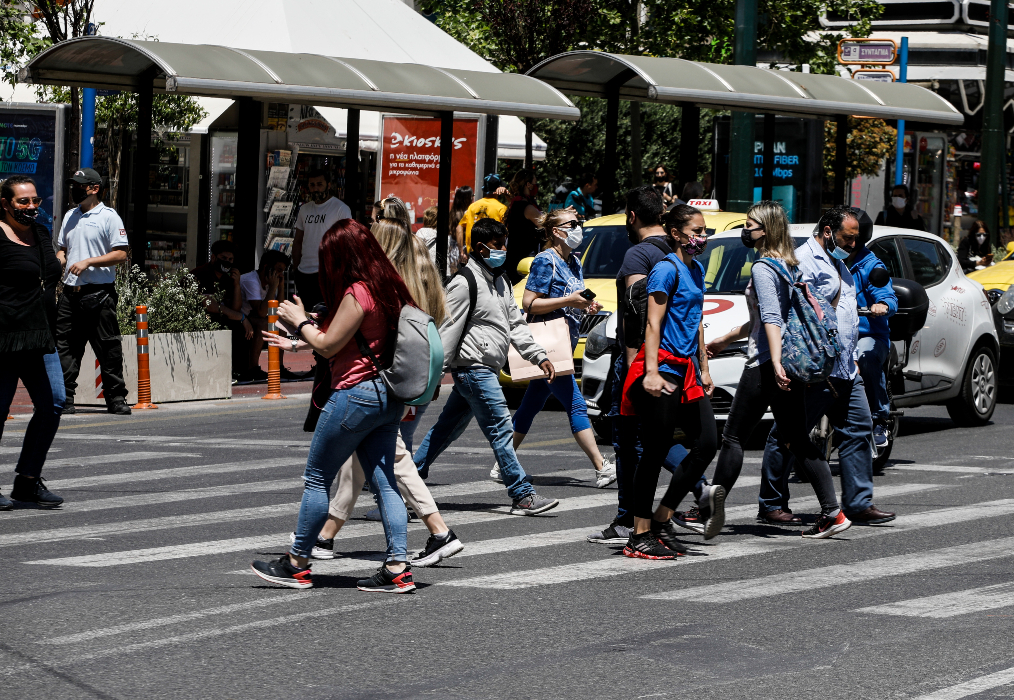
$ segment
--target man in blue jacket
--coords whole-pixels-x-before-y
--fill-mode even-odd
[[[888,269],[865,245],[872,238],[873,224],[868,215],[862,210],[854,209],[859,222],[859,235],[855,249],[848,259],[849,269],[855,279],[857,306],[869,308],[873,316],[869,317],[863,316],[859,318],[859,338],[857,346],[859,372],[862,376],[873,421],[873,440],[878,449],[886,447],[888,443],[886,428],[890,410],[884,366],[890,351],[890,333],[887,319],[897,311],[898,299],[889,280],[885,287],[875,287],[869,283],[869,273],[877,267]]]

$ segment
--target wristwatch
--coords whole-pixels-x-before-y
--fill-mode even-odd
[[[298,337],[294,336],[292,336],[291,338],[290,336],[291,345],[291,349],[292,351],[296,351],[298,342],[299,341]]]

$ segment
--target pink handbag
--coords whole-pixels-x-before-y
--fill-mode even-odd
[[[575,369],[574,365],[569,326],[565,318],[561,317],[549,321],[537,320],[528,323],[530,331],[536,343],[544,348],[558,375],[574,374]],[[521,357],[512,344],[508,351],[508,363],[512,380],[516,382],[544,378],[544,373],[538,365],[534,365]]]

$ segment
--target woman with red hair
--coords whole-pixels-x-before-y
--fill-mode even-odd
[[[407,512],[394,480],[395,443],[404,405],[389,394],[370,359],[361,354],[354,337],[360,332],[375,356],[383,356],[391,331],[396,327],[403,304],[415,304],[407,287],[370,230],[350,219],[339,220],[324,235],[320,249],[320,288],[329,313],[317,322],[309,318],[298,296],[279,305],[279,318],[315,351],[331,361],[332,395],[323,407],[313,436],[304,476],[305,484],[295,537],[289,552],[275,561],[253,561],[252,571],[266,581],[293,588],[312,588],[309,555],[327,518],[330,487],[343,463],[355,452],[377,498],[387,541],[387,560],[373,577],[359,581],[359,590],[406,593],[415,589],[407,558]]]

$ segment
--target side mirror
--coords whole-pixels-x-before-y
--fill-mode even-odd
[[[518,264],[517,269],[518,274],[526,277],[529,273],[531,264],[535,257],[526,257],[521,260]]]
[[[871,285],[878,288],[881,288],[887,285],[891,279],[889,272],[884,267],[875,267],[870,273],[868,278]]]

